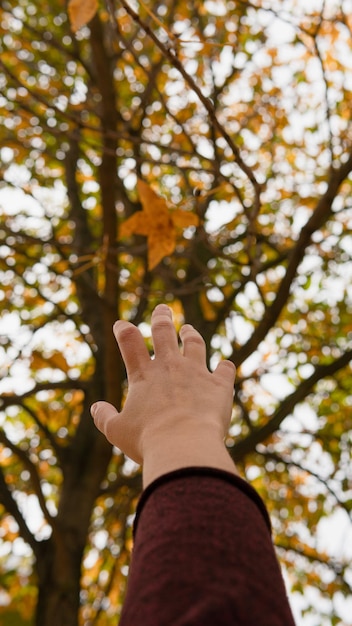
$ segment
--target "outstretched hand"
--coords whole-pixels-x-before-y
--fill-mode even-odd
[[[179,330],[182,347],[180,351],[170,308],[162,303],[153,311],[151,326],[155,358],[151,359],[140,331],[131,322],[117,321],[114,326],[114,333],[126,367],[128,382],[127,400],[119,413],[113,405],[102,401],[95,403],[91,410],[96,426],[110,441],[136,462],[143,464],[144,486],[160,475],[181,467],[194,466],[210,466],[236,472],[235,467],[228,454],[223,443],[231,418],[235,366],[230,361],[221,361],[213,373],[207,369],[205,342],[199,333],[188,323]]]

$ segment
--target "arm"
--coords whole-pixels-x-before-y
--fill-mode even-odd
[[[183,468],[161,477],[145,490],[137,510],[134,546],[127,587],[127,593],[118,626],[294,626],[281,574],[271,540],[267,517],[261,509],[260,499],[248,484],[236,475],[211,468]]]
[[[98,402],[92,408],[92,415],[97,426],[110,441],[143,466],[144,491],[138,506],[135,525],[135,539],[126,597],[120,620],[120,626],[256,626],[294,626],[282,578],[270,537],[270,522],[264,505],[254,490],[240,478],[223,442],[231,417],[235,369],[231,362],[222,361],[212,374],[206,367],[204,340],[192,326],[186,325],[179,331],[183,348],[180,352],[170,310],[166,305],[159,305],[152,315],[152,334],[155,358],[151,359],[139,330],[128,322],[118,321],[113,328],[126,366],[129,386],[126,402],[120,414],[110,403]]]

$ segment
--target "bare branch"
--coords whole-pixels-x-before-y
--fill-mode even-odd
[[[265,425],[254,429],[247,437],[237,442],[231,449],[231,455],[235,462],[244,458],[248,453],[253,452],[258,444],[264,441],[280,428],[282,422],[293,410],[298,403],[302,402],[313,389],[316,383],[326,377],[332,376],[344,367],[346,367],[352,359],[352,349],[345,352],[337,359],[326,365],[317,365],[312,375],[301,383],[280,405],[273,415]]]
[[[38,548],[38,542],[30,531],[24,518],[18,507],[18,505],[11,492],[5,478],[2,468],[0,467],[0,501],[3,505],[8,513],[13,517],[17,524],[22,537],[30,546],[36,554]]]
[[[186,82],[198,97],[208,113],[210,121],[215,125],[222,137],[224,137],[234,156],[237,164],[246,175],[251,182],[259,199],[262,187],[258,182],[252,170],[243,160],[239,150],[228,133],[218,119],[215,110],[214,106],[210,99],[205,96],[194,80],[186,71],[177,56],[174,52],[171,47],[168,47],[161,42],[151,27],[144,22],[140,17],[130,6],[125,0],[120,0],[121,4],[132,18],[146,33],[154,42],[162,52],[163,54],[180,73]]]
[[[83,390],[90,386],[88,382],[80,381],[73,381],[68,380],[60,382],[50,382],[38,383],[29,390],[19,395],[11,393],[2,394],[0,401],[0,410],[3,410],[10,406],[15,406],[17,405],[22,406],[24,399],[32,396],[42,391],[51,391],[65,389],[72,390],[76,389]]]
[[[230,359],[238,366],[251,354],[255,351],[259,344],[265,337],[268,331],[274,326],[289,298],[293,282],[298,268],[304,257],[307,248],[311,241],[312,236],[328,219],[332,213],[332,206],[341,185],[348,175],[352,170],[352,151],[348,160],[337,169],[331,169],[330,178],[326,192],[321,198],[317,205],[315,210],[308,221],[302,229],[299,237],[295,245],[291,250],[288,259],[288,263],[285,275],[277,291],[275,299],[271,305],[267,308],[262,319],[246,344],[235,350]]]
[[[20,448],[12,442],[10,440],[2,430],[0,433],[0,441],[3,445],[11,450],[21,461],[24,467],[26,468],[30,475],[31,483],[46,521],[53,527],[55,526],[55,520],[48,511],[45,499],[41,488],[40,479],[38,475],[36,466],[29,459],[25,451]]]

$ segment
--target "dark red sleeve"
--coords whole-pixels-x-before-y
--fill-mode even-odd
[[[135,526],[135,540],[125,602],[119,622],[120,626],[295,626],[287,598],[281,573],[272,544],[268,514],[260,497],[244,480],[229,473],[209,468],[187,468],[166,475],[158,479],[145,490],[138,505]]]

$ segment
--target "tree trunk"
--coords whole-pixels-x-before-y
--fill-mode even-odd
[[[111,445],[96,431],[92,420],[85,427],[86,431],[92,428],[93,445],[83,451],[81,460],[77,453],[77,445],[72,456],[75,460],[75,464],[67,463],[58,514],[53,523],[53,533],[49,539],[39,543],[35,554],[39,591],[36,618],[36,626],[78,626],[78,619],[80,603],[81,569],[83,555],[86,544],[91,515],[101,482],[106,472],[111,456]]]
[[[89,274],[78,276],[77,291],[82,309],[81,316],[89,326],[99,348],[95,354],[96,366],[94,377],[86,394],[81,419],[74,437],[70,444],[65,450],[65,457],[62,466],[64,477],[57,515],[51,538],[40,545],[37,556],[37,567],[39,591],[36,621],[36,626],[78,626],[80,599],[81,565],[94,504],[111,457],[111,446],[95,428],[89,410],[91,403],[100,399],[108,400],[120,407],[122,380],[124,375],[120,356],[112,335],[112,326],[118,315],[118,266],[115,248],[117,233],[117,218],[115,204],[115,185],[117,169],[115,133],[118,119],[113,74],[113,65],[105,45],[102,27],[97,15],[90,24],[91,35],[90,42],[96,83],[102,96],[100,116],[103,148],[102,162],[99,170],[102,212],[102,244],[105,251],[104,270],[104,288],[99,297],[90,284]],[[90,250],[91,236],[85,212],[80,203],[75,174],[79,154],[78,143],[72,140],[67,157],[67,179],[72,218],[75,224],[77,255],[85,254]]]
[[[81,539],[70,536],[68,532],[63,532],[59,541],[52,538],[41,543],[40,550],[41,554],[37,561],[38,585],[38,599],[35,626],[78,626],[78,620],[80,600],[80,582],[81,564],[83,552]]]

